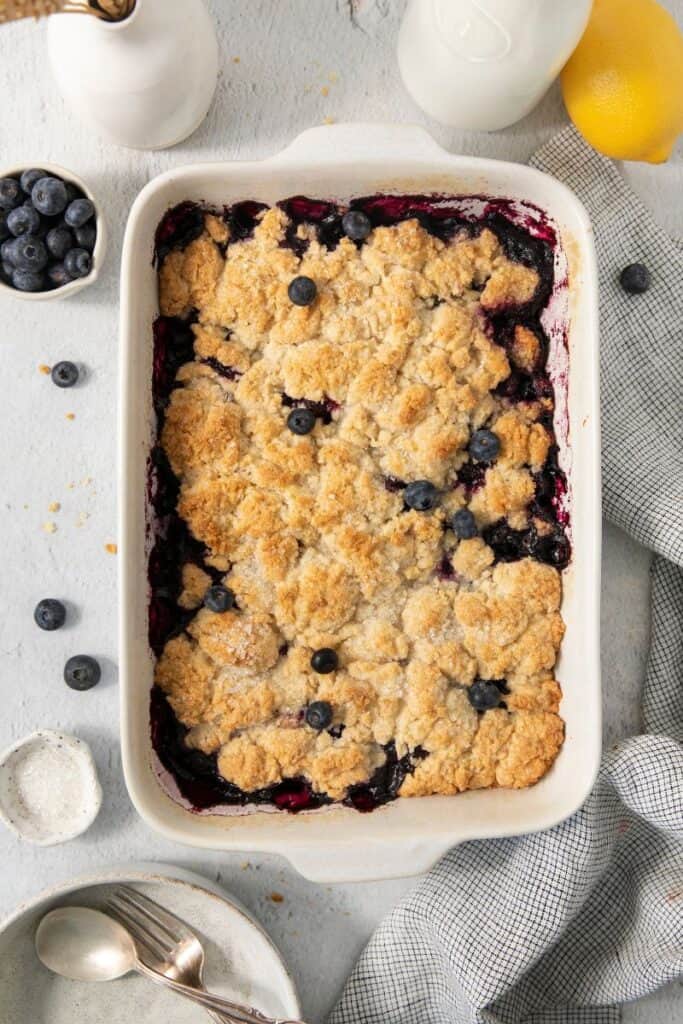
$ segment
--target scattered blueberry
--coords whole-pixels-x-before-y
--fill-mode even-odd
[[[63,260],[69,250],[74,247],[74,237],[70,230],[63,226],[50,229],[46,235],[45,242],[49,253],[57,260]]]
[[[370,220],[366,214],[359,210],[350,210],[342,217],[342,227],[344,232],[347,237],[354,241],[362,241],[366,239],[372,230],[372,226]]]
[[[72,278],[81,278],[87,276],[90,272],[92,265],[92,261],[91,254],[84,249],[79,248],[75,248],[66,253],[64,260],[64,264],[67,271]]]
[[[472,458],[477,461],[490,462],[497,456],[500,450],[500,441],[496,434],[487,429],[477,429],[471,436],[468,450]]]
[[[304,407],[292,409],[287,418],[287,426],[294,434],[301,435],[306,435],[312,431],[316,422],[316,417],[313,411]]]
[[[12,265],[8,262],[4,261],[0,261],[0,269],[3,277],[6,282],[11,284],[11,280],[14,269]]]
[[[459,539],[463,540],[472,539],[478,535],[478,530],[475,518],[472,512],[468,508],[463,508],[455,512],[451,520],[451,526],[453,531]]]
[[[437,505],[439,497],[439,493],[436,487],[429,481],[424,480],[422,481],[415,481],[408,484],[403,493],[404,502],[411,509],[422,512],[431,510]]]
[[[81,227],[95,215],[95,208],[92,202],[86,198],[80,198],[72,201],[67,207],[64,214],[64,220],[69,227],[76,228]]]
[[[316,297],[317,293],[317,287],[315,283],[311,278],[304,276],[298,276],[291,281],[288,290],[289,299],[296,305],[301,306],[308,306],[312,304]]]
[[[97,234],[97,230],[94,224],[87,223],[82,226],[76,228],[74,232],[77,244],[91,253],[95,246]]]
[[[7,221],[7,215],[4,213],[0,213],[0,242],[3,242],[11,236],[11,232],[8,226]]]
[[[17,270],[40,271],[46,266],[48,260],[48,252],[43,242],[38,238],[32,235],[23,235],[15,239],[12,247],[10,260]]]
[[[46,631],[51,631],[59,629],[64,623],[66,619],[66,610],[63,604],[59,600],[53,599],[43,599],[37,605],[34,611],[34,619],[37,625],[42,629]]]
[[[51,378],[54,384],[61,388],[69,388],[73,386],[77,383],[79,376],[79,371],[77,366],[71,361],[60,361],[53,366],[51,373]]]
[[[41,225],[40,216],[36,210],[30,205],[22,205],[14,209],[7,214],[7,226],[12,234],[16,237],[26,234],[36,235]]]
[[[204,605],[211,611],[217,613],[222,613],[227,611],[233,607],[235,598],[233,592],[228,588],[222,585],[219,584],[209,587],[204,596]]]
[[[58,288],[70,283],[72,279],[68,273],[63,263],[55,263],[48,266],[46,273],[47,279],[54,288]]]
[[[38,212],[45,216],[56,216],[64,211],[68,202],[68,193],[64,182],[55,177],[46,176],[41,178],[34,184],[31,194],[31,198],[33,205]]]
[[[28,169],[21,174],[20,179],[20,184],[22,191],[30,196],[35,185],[42,178],[47,177],[47,173],[41,169],[34,168],[32,169]]]
[[[626,266],[622,271],[619,278],[622,288],[629,294],[641,294],[647,291],[651,284],[651,275],[648,269],[645,265],[639,263],[635,263]]]
[[[312,656],[310,664],[314,671],[320,674],[328,674],[334,671],[338,668],[338,656],[335,650],[331,648],[322,648],[315,651]]]
[[[101,671],[99,663],[89,655],[76,655],[67,660],[64,670],[64,680],[70,688],[79,691],[86,691],[94,687],[100,681]]]
[[[314,729],[319,732],[327,728],[332,723],[333,713],[331,705],[326,701],[315,701],[306,708],[305,715],[306,723]]]
[[[11,210],[20,205],[23,199],[19,182],[12,178],[2,178],[0,181],[0,209],[7,211]]]
[[[468,689],[467,692],[470,703],[475,710],[480,711],[485,711],[499,706],[501,699],[501,692],[498,686],[495,682],[488,680],[476,679]]]
[[[12,285],[16,290],[26,292],[35,292],[42,291],[45,286],[45,279],[42,272],[22,269],[14,269],[11,278]]]

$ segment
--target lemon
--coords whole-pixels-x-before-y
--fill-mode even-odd
[[[683,36],[672,16],[654,0],[596,0],[584,34],[561,74],[561,86],[568,113],[577,128],[591,145],[600,152],[614,159],[643,161],[658,163],[666,160],[683,128]]]

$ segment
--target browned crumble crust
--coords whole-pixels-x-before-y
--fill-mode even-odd
[[[482,310],[528,303],[539,281],[535,271],[509,260],[491,230],[444,244],[411,220],[376,229],[360,249],[346,238],[329,252],[308,228],[297,229],[310,243],[302,259],[281,244],[288,221],[282,209],[266,210],[252,238],[223,247],[229,232],[222,220],[207,214],[204,233],[182,251],[171,251],[159,272],[161,313],[173,317],[199,311],[194,331],[197,360],[180,367],[160,441],[181,484],[178,510],[236,596],[238,609],[216,614],[201,607],[184,634],[167,641],[155,675],[194,748],[217,755],[219,773],[247,793],[298,776],[333,799],[343,799],[351,785],[368,780],[386,756],[383,746],[394,741],[398,758],[420,747],[426,754],[404,781],[399,795],[412,796],[495,786],[527,787],[545,774],[562,744],[561,693],[552,673],[563,633],[559,571],[531,559],[494,565],[493,551],[479,538],[459,542],[443,523],[468,502],[463,487],[452,487],[472,430],[486,424],[500,437],[501,453],[468,503],[481,528],[505,516],[513,528],[527,527],[535,473],[543,466],[552,440],[541,422],[542,402],[506,404],[491,393],[511,372],[506,352],[487,335]],[[338,404],[329,425],[318,419],[311,435],[298,437],[287,429],[282,395]],[[385,488],[386,477],[448,485],[435,512],[404,511],[402,494]],[[506,680],[505,706],[479,714],[471,707],[466,690],[477,678]],[[189,563],[183,569],[181,607],[200,608],[210,577]],[[338,729],[317,733],[303,722],[300,711],[313,700],[330,701]],[[311,307],[295,307],[286,295],[289,282],[300,273],[315,279],[319,296]],[[534,365],[539,340],[524,327],[516,330],[510,356],[520,368]],[[310,668],[311,653],[332,646],[339,655],[339,670],[320,676]],[[199,360],[211,357],[242,374],[230,381]],[[446,554],[456,574],[442,580],[435,571]]]

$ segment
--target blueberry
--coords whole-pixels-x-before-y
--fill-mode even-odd
[[[499,706],[501,699],[501,692],[498,686],[495,682],[488,680],[476,679],[468,689],[467,692],[470,703],[475,710],[480,711],[485,711]]]
[[[41,271],[46,265],[48,261],[48,252],[43,242],[34,235],[23,235],[14,240],[10,261],[18,270]]]
[[[19,182],[12,178],[2,178],[0,181],[0,209],[7,211],[11,210],[18,206],[22,203],[23,199]]]
[[[478,535],[478,530],[475,518],[472,512],[468,508],[463,508],[455,512],[451,520],[451,526],[453,531],[459,539],[463,540],[472,539]]]
[[[80,227],[77,227],[74,232],[77,244],[91,253],[95,246],[97,234],[97,230],[94,224],[88,223]]]
[[[477,461],[490,462],[497,456],[500,450],[500,440],[493,432],[487,429],[477,429],[471,436],[469,446],[469,452],[472,458]]]
[[[51,373],[51,378],[54,384],[61,388],[69,388],[73,386],[77,383],[79,376],[79,371],[77,366],[71,361],[60,361],[53,366]]]
[[[68,202],[68,194],[64,182],[57,178],[50,176],[41,177],[34,185],[31,194],[31,199],[36,210],[44,216],[56,216],[64,211]]]
[[[89,274],[92,267],[92,261],[91,254],[84,249],[80,248],[74,248],[67,253],[64,259],[64,264],[68,274],[73,278],[80,278],[85,277]]]
[[[71,282],[72,279],[68,273],[63,263],[54,263],[47,268],[46,275],[48,280],[54,288],[60,288]]]
[[[14,269],[12,265],[8,262],[4,261],[0,261],[0,269],[2,277],[6,282],[11,284],[11,280]]]
[[[350,210],[342,217],[342,227],[344,232],[347,237],[354,241],[362,241],[366,239],[372,230],[372,226],[370,220],[366,214],[359,210]]]
[[[0,243],[11,237],[11,232],[8,226],[7,221],[7,215],[4,213],[0,213]]]
[[[50,254],[58,260],[63,260],[69,250],[74,247],[74,237],[70,230],[62,225],[49,230],[45,239],[45,243]]]
[[[15,289],[25,292],[36,292],[44,290],[45,286],[45,281],[43,273],[38,271],[15,269],[12,274],[12,284]]]
[[[66,618],[66,610],[63,604],[59,600],[53,599],[43,599],[37,605],[34,611],[34,619],[37,625],[42,629],[46,631],[51,631],[59,629],[64,623]]]
[[[0,258],[2,262],[14,267],[14,247],[15,239],[11,238],[1,243],[0,248]]]
[[[209,587],[204,596],[204,605],[211,611],[217,613],[221,613],[225,612],[234,606],[234,593],[228,588],[222,585],[217,584]]]
[[[100,681],[101,671],[99,663],[89,655],[76,655],[67,660],[64,670],[64,680],[70,688],[79,691],[86,691],[94,687]]]
[[[328,674],[334,671],[338,668],[338,656],[335,650],[331,648],[321,648],[313,652],[310,663],[314,671],[320,674]]]
[[[82,227],[85,223],[93,217],[95,213],[95,208],[92,202],[88,198],[74,199],[67,207],[64,214],[64,220],[69,227],[76,228]]]
[[[332,706],[326,701],[315,701],[306,708],[305,717],[306,723],[314,729],[319,732],[329,727],[332,722],[333,716]]]
[[[7,213],[7,226],[13,235],[16,237],[26,234],[35,235],[41,226],[40,215],[32,206],[22,205]]]
[[[21,174],[20,179],[20,184],[22,191],[30,196],[34,185],[42,178],[47,177],[47,172],[41,169],[28,169]]]
[[[312,304],[316,297],[317,293],[317,287],[315,283],[311,278],[304,276],[298,276],[291,281],[288,290],[288,296],[292,303],[299,306],[308,306]]]
[[[303,407],[293,409],[289,414],[287,420],[287,426],[294,434],[301,435],[306,435],[312,431],[316,422],[316,416],[312,411]]]
[[[651,284],[651,275],[648,269],[645,265],[639,263],[635,263],[626,266],[622,271],[619,278],[622,288],[629,294],[641,294],[647,291]]]
[[[411,509],[422,512],[432,510],[438,502],[439,494],[437,488],[429,481],[423,480],[409,483],[406,487],[403,493],[404,502]]]

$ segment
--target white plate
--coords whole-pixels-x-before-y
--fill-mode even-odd
[[[0,925],[0,1019],[8,1024],[132,1024],[200,1024],[209,1020],[205,1011],[133,974],[116,982],[93,984],[74,983],[54,976],[38,962],[34,948],[34,934],[40,918],[54,907],[66,905],[101,906],[108,887],[125,881],[187,920],[203,941],[207,957],[205,980],[211,990],[271,1014],[299,1018],[300,1009],[295,987],[278,952],[267,935],[238,902],[204,878],[178,868],[152,865],[140,868],[120,868],[76,879],[40,895]]]

